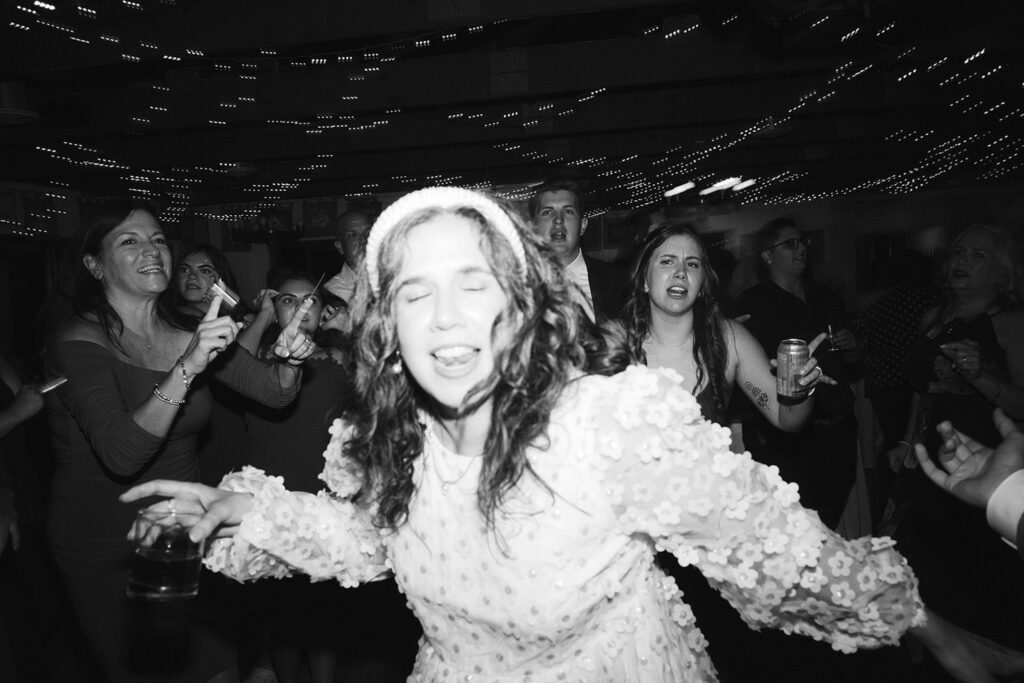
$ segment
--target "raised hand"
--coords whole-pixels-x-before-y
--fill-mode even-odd
[[[272,317],[275,313],[274,306],[274,298],[279,293],[275,290],[271,289],[262,289],[253,300],[253,306],[259,314],[268,314]]]
[[[805,389],[810,390],[820,383],[836,385],[836,381],[824,374],[820,367],[818,367],[818,362],[814,355],[815,351],[826,338],[827,333],[822,333],[817,336],[808,344],[809,356],[809,360],[798,371],[798,383]],[[771,367],[776,368],[778,364],[776,359],[773,358],[768,360]]]
[[[234,536],[243,517],[252,507],[252,495],[232,492],[192,482],[165,480],[155,480],[132,487],[118,498],[126,503],[154,496],[160,496],[166,499],[148,506],[157,513],[186,512],[201,515],[189,532],[189,536],[196,543],[207,537],[220,538]],[[135,534],[141,532],[133,527],[128,533],[129,540],[133,540]]]
[[[316,348],[316,344],[301,328],[301,322],[314,303],[312,298],[307,297],[295,311],[291,319],[283,328],[274,344],[273,350],[276,355],[286,360],[291,364],[296,365],[300,364],[312,354]]]
[[[836,385],[837,382],[823,373],[814,354],[817,349],[823,341],[827,338],[827,334],[823,332],[816,336],[808,345],[810,357],[808,361],[803,367],[798,370],[798,382],[801,387],[809,390],[821,383]]]
[[[932,462],[925,448],[919,444],[915,448],[917,458],[925,474],[936,484],[961,500],[980,507],[986,506],[991,495],[1002,481],[1013,472],[1024,468],[1024,436],[1004,413],[998,409],[992,414],[995,424],[1003,439],[996,449],[988,448],[953,428],[949,422],[940,423],[937,428],[944,439],[937,455],[944,471]]]
[[[182,358],[189,375],[197,375],[204,371],[213,360],[235,340],[239,330],[239,324],[226,315],[218,317],[221,301],[221,297],[214,295],[208,310],[199,325]]]

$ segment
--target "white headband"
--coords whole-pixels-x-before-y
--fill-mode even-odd
[[[401,197],[385,209],[374,223],[368,236],[364,258],[372,290],[375,295],[380,295],[379,268],[379,254],[382,243],[395,226],[408,215],[419,210],[436,207],[446,209],[467,207],[478,211],[507,241],[524,272],[526,271],[526,258],[523,244],[515,226],[502,207],[485,195],[468,189],[453,187],[431,187],[412,192]]]

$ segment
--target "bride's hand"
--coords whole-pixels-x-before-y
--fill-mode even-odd
[[[189,532],[189,537],[196,543],[207,537],[220,538],[233,536],[244,515],[252,508],[252,494],[231,492],[197,483],[168,480],[155,480],[132,487],[118,498],[126,503],[158,495],[166,499],[148,506],[152,510],[163,513],[174,511],[198,514],[198,520]],[[130,537],[134,529],[129,532]]]

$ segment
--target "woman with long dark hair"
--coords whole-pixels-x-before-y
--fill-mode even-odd
[[[458,188],[431,188],[408,194],[383,211],[371,231],[354,301],[358,408],[332,427],[323,476],[333,495],[289,493],[279,480],[251,467],[227,477],[219,490],[188,482],[148,482],[125,494],[126,502],[155,494],[174,497],[151,508],[202,511],[191,537],[217,536],[206,565],[241,579],[302,573],[351,585],[392,570],[425,631],[411,680],[594,681],[713,681],[716,677],[701,634],[675,586],[653,564],[655,544],[672,550],[684,564],[696,564],[752,623],[826,639],[842,650],[893,643],[911,627],[941,652],[950,627],[921,607],[910,570],[886,540],[844,541],[798,504],[798,493],[772,470],[730,450],[728,430],[701,418],[699,406],[674,372],[633,366],[614,376],[588,374],[585,318],[560,265],[512,208],[481,193]],[[953,657],[950,664],[963,667],[976,660]],[[1021,664],[1003,657],[1004,672]]]
[[[205,380],[212,361],[235,341],[238,325],[226,316],[217,317],[220,301],[217,297],[199,323],[175,309],[167,293],[171,279],[171,257],[165,234],[148,205],[135,202],[117,202],[100,206],[75,237],[66,255],[65,279],[53,296],[64,303],[50,308],[68,312],[47,342],[46,361],[50,374],[65,374],[69,380],[46,398],[55,464],[51,490],[49,532],[52,550],[79,619],[107,679],[114,681],[178,680],[182,681],[231,680],[235,676],[231,648],[199,621],[184,629],[188,642],[166,643],[168,611],[148,610],[124,597],[131,552],[123,531],[134,511],[117,503],[117,496],[132,486],[158,477],[197,480],[196,438],[209,416],[211,399]],[[258,401],[283,407],[292,399],[299,384],[301,363],[309,351],[305,336],[292,329],[278,341],[291,353],[287,362],[262,363],[243,353],[215,371],[218,378]]]
[[[812,413],[814,388],[822,379],[822,372],[812,354],[824,338],[822,334],[810,342],[811,359],[800,371],[800,384],[807,389],[807,399],[793,405],[782,406],[778,401],[769,360],[757,341],[742,325],[723,316],[717,300],[718,281],[699,236],[692,227],[685,225],[668,225],[654,229],[642,244],[631,273],[631,289],[622,320],[628,348],[633,361],[652,367],[673,369],[683,377],[684,387],[696,397],[706,418],[727,426],[727,412],[733,388],[736,383],[769,422],[785,431],[797,431]]]
[[[221,250],[209,244],[191,244],[183,247],[176,258],[174,266],[174,286],[170,292],[174,304],[181,310],[190,315],[201,318],[208,310],[211,300],[209,293],[210,287],[221,279],[232,292],[238,293],[238,286],[228,260]]]

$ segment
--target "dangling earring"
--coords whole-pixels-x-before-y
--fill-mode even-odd
[[[396,351],[394,355],[393,360],[389,362],[389,366],[388,368],[391,373],[395,375],[401,374],[404,370],[400,352]]]

